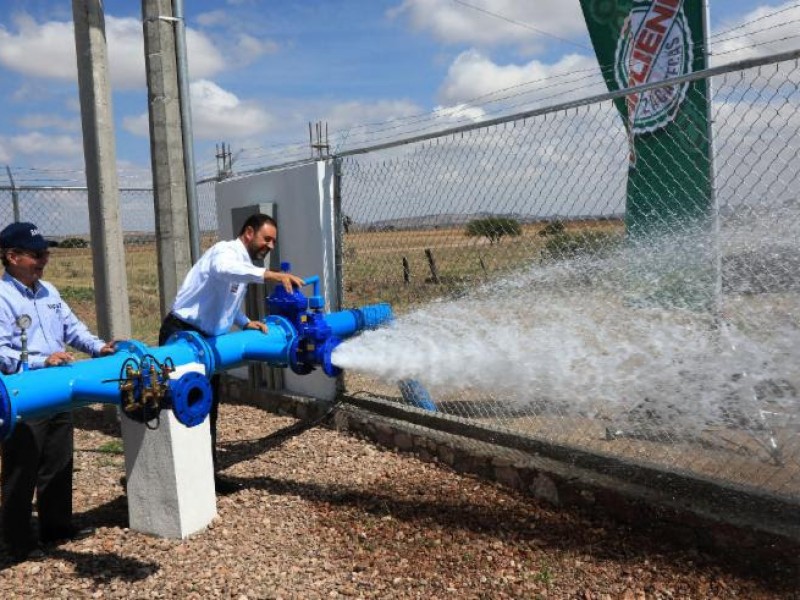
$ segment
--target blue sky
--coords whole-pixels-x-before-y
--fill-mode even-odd
[[[216,0],[185,0],[198,174],[213,174],[215,143],[229,142],[241,168],[307,155],[308,121],[325,121],[336,147],[370,142],[388,134],[400,135],[422,119],[428,127],[447,127],[456,108],[460,119],[481,119],[504,103],[526,108],[545,99],[546,80],[560,74],[592,69],[596,65],[577,0]],[[0,0],[0,78],[5,92],[0,99],[0,165],[10,165],[24,179],[27,168],[75,171],[79,180],[83,162],[71,4],[64,0]],[[140,1],[108,0],[105,4],[119,170],[123,173],[144,172],[150,167]],[[741,0],[711,0],[711,35],[733,29],[712,44],[723,62],[795,48],[800,42],[800,2],[763,3]],[[580,93],[603,90],[586,86]]]

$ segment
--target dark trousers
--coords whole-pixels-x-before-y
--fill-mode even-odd
[[[2,471],[0,478],[2,501],[3,539],[13,550],[31,546],[34,540],[31,522],[33,497],[36,492],[39,527],[39,537],[45,541],[59,538],[72,527],[73,429],[72,413],[64,412],[45,419],[26,421],[17,424],[10,438],[2,443]]]
[[[212,454],[212,458],[215,474],[218,470],[217,449],[216,441],[217,439],[217,422],[220,397],[220,389],[221,379],[218,374],[212,376],[210,380],[212,391],[212,401],[209,419],[211,439]],[[205,337],[204,333],[192,325],[181,320],[171,313],[164,318],[160,328],[158,345],[164,345],[169,338],[175,333],[179,331],[193,331]]]

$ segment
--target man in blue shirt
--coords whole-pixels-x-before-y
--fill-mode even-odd
[[[54,287],[41,279],[49,258],[49,247],[55,244],[45,239],[33,223],[13,223],[0,232],[0,256],[5,272],[0,280],[0,372],[13,375],[21,366],[21,324],[28,320],[27,337],[28,367],[32,369],[55,367],[73,362],[74,357],[67,349],[67,345],[93,356],[114,353],[114,343],[107,343],[90,333],[88,329],[75,315]],[[40,542],[46,544],[62,540],[83,537],[87,532],[76,527],[72,521],[73,424],[71,412],[62,412],[51,417],[18,423],[9,439],[3,443],[1,472],[3,537],[13,557],[18,560],[41,555],[42,551],[33,533],[31,522],[33,495],[36,491]],[[23,314],[30,318],[20,320]]]
[[[189,272],[177,294],[170,312],[163,321],[159,333],[159,344],[163,345],[175,332],[189,330],[208,337],[215,336],[228,332],[234,324],[243,329],[258,329],[265,333],[268,327],[262,321],[251,320],[243,313],[241,305],[249,283],[277,282],[291,293],[293,286],[304,286],[304,281],[293,274],[273,271],[254,265],[253,261],[263,261],[274,247],[277,237],[277,224],[271,217],[261,214],[250,215],[243,225],[237,238],[219,242],[206,251]],[[215,474],[218,468],[216,446],[216,439],[220,378],[216,374],[212,379],[212,405],[210,415],[210,427],[216,491],[222,494],[233,492],[239,487]]]

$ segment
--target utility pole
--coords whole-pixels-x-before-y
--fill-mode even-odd
[[[182,281],[192,264],[188,218],[188,204],[182,140],[182,129],[176,54],[176,41],[171,0],[143,0],[143,26],[148,93],[151,157],[156,220],[156,230],[161,313],[166,316]]]
[[[187,158],[184,132],[191,115],[182,110],[180,88],[188,89],[185,74],[179,75],[180,41],[175,33],[183,31],[182,6],[173,13],[173,6],[181,4],[170,0],[143,0],[142,5],[148,92],[151,156],[154,186],[161,311],[167,313],[182,281],[192,264],[192,231],[187,182],[194,181],[192,158]],[[126,446],[125,457],[130,528],[164,537],[183,538],[206,527],[216,515],[216,501],[208,419],[191,429],[178,422],[170,409],[161,409],[157,430],[123,417],[122,431]],[[195,365],[196,369],[210,376],[202,365]],[[128,452],[128,442],[137,449]]]
[[[123,238],[119,207],[119,196],[112,108],[108,69],[108,61],[102,0],[72,0],[73,11],[87,189],[88,197],[95,297],[99,336],[106,340],[130,338],[131,330]]]

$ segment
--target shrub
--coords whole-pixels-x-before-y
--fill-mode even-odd
[[[59,243],[59,247],[64,248],[85,248],[89,246],[89,243],[86,239],[78,237],[70,237],[65,239]]]
[[[542,251],[545,258],[566,259],[589,255],[595,255],[606,252],[616,247],[621,238],[617,233],[598,231],[579,231],[575,232],[563,232],[550,235]]]
[[[522,228],[520,224],[517,220],[511,218],[495,217],[487,217],[489,218],[474,219],[467,224],[465,234],[470,237],[487,237],[492,245],[497,242],[504,236],[520,236],[522,232]]]
[[[538,236],[549,236],[561,234],[565,233],[565,226],[563,222],[559,220],[555,220],[550,222],[543,228],[538,232]]]

